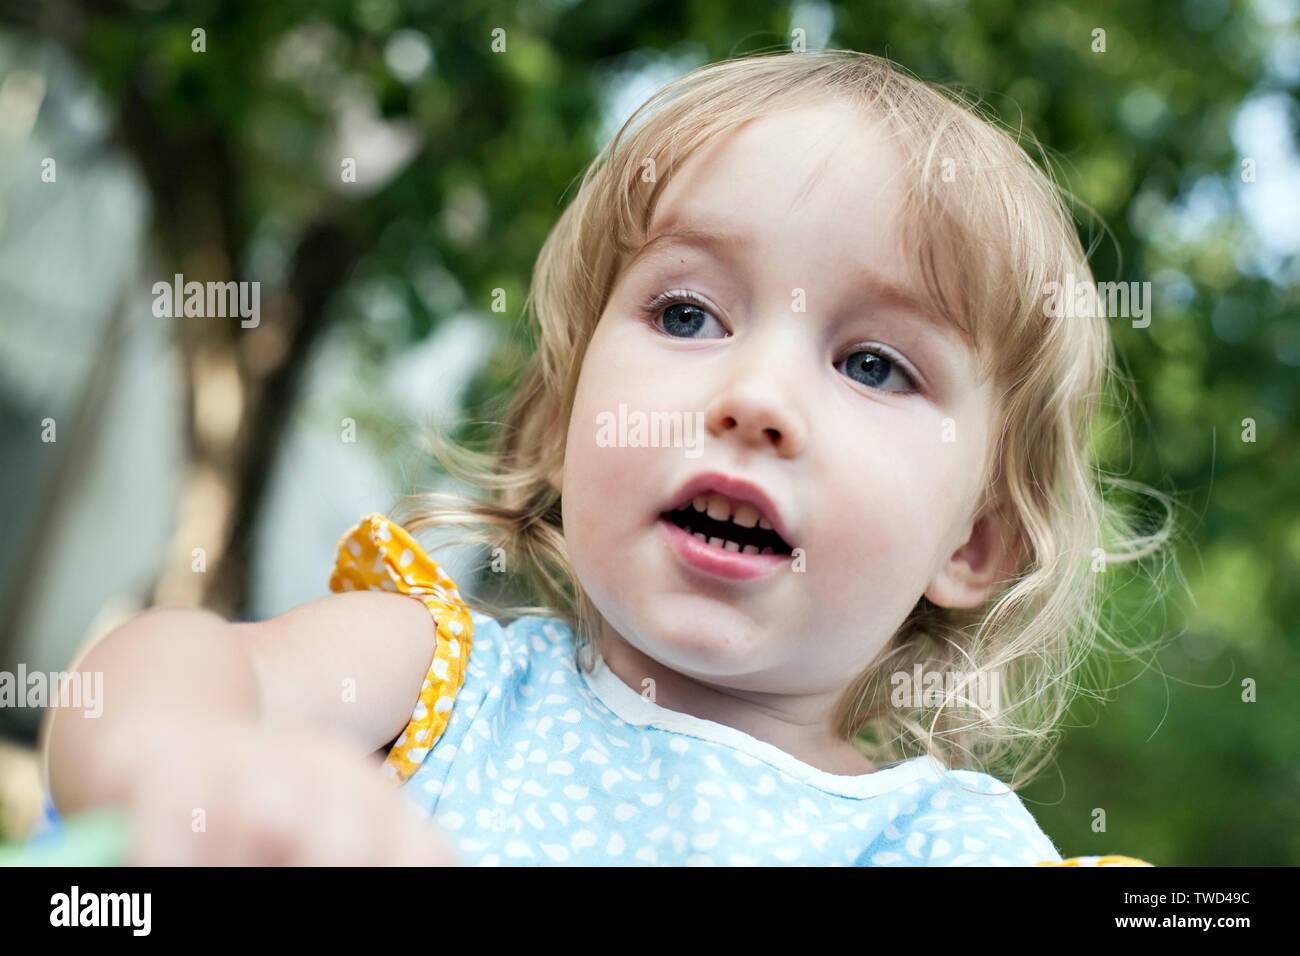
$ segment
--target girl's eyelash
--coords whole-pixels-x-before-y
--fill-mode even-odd
[[[897,370],[908,382],[910,387],[908,393],[918,392],[922,390],[921,381],[918,375],[908,361],[890,347],[874,343],[860,343],[852,346],[844,352],[841,358],[836,362],[836,366],[852,355],[861,352],[869,352],[887,359],[894,364]]]
[[[919,377],[910,364],[898,352],[886,346],[872,343],[860,343],[852,346],[833,364],[837,366],[851,355],[861,351],[871,352],[891,361],[908,382],[910,386],[909,393],[922,391]],[[712,314],[714,310],[705,300],[688,290],[669,290],[656,295],[641,308],[653,323],[662,311],[673,304],[692,304]]]
[[[656,319],[661,311],[674,304],[690,304],[695,305],[708,312],[714,314],[713,308],[699,296],[687,290],[670,290],[657,295],[643,306],[643,311],[651,320]]]

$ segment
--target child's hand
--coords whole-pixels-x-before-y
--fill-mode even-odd
[[[132,766],[141,768],[126,786],[126,811],[133,829],[127,865],[453,865],[457,864],[433,823],[420,817],[407,798],[380,776],[379,767],[349,752],[335,740],[306,732],[220,721],[198,727],[169,725],[118,738]]]

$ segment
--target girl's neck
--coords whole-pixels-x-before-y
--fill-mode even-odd
[[[800,761],[828,773],[847,776],[865,775],[878,769],[849,742],[837,737],[831,725],[831,715],[843,689],[833,689],[821,694],[794,695],[742,690],[707,683],[672,670],[638,650],[602,620],[598,649],[608,669],[630,688],[664,708],[731,727],[786,752]]]

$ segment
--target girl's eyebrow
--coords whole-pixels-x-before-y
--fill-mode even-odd
[[[735,250],[742,247],[746,240],[743,233],[683,222],[666,229],[645,243],[628,262],[627,271],[631,270],[642,260],[673,246],[680,245],[696,248],[716,255],[731,266],[736,264]],[[957,329],[930,304],[906,287],[887,278],[870,268],[857,266],[850,273],[857,289],[879,302],[909,312],[926,321],[941,333],[956,333]]]
[[[647,256],[674,245],[683,245],[714,253],[730,264],[734,264],[734,250],[743,245],[744,239],[739,233],[698,226],[691,223],[680,223],[665,230],[646,242],[627,263],[627,270],[631,269]]]

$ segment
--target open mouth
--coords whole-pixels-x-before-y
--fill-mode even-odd
[[[772,527],[753,505],[743,502],[735,504],[719,493],[700,494],[676,510],[663,513],[661,517],[711,545],[731,551],[749,554],[791,554],[793,549]]]

